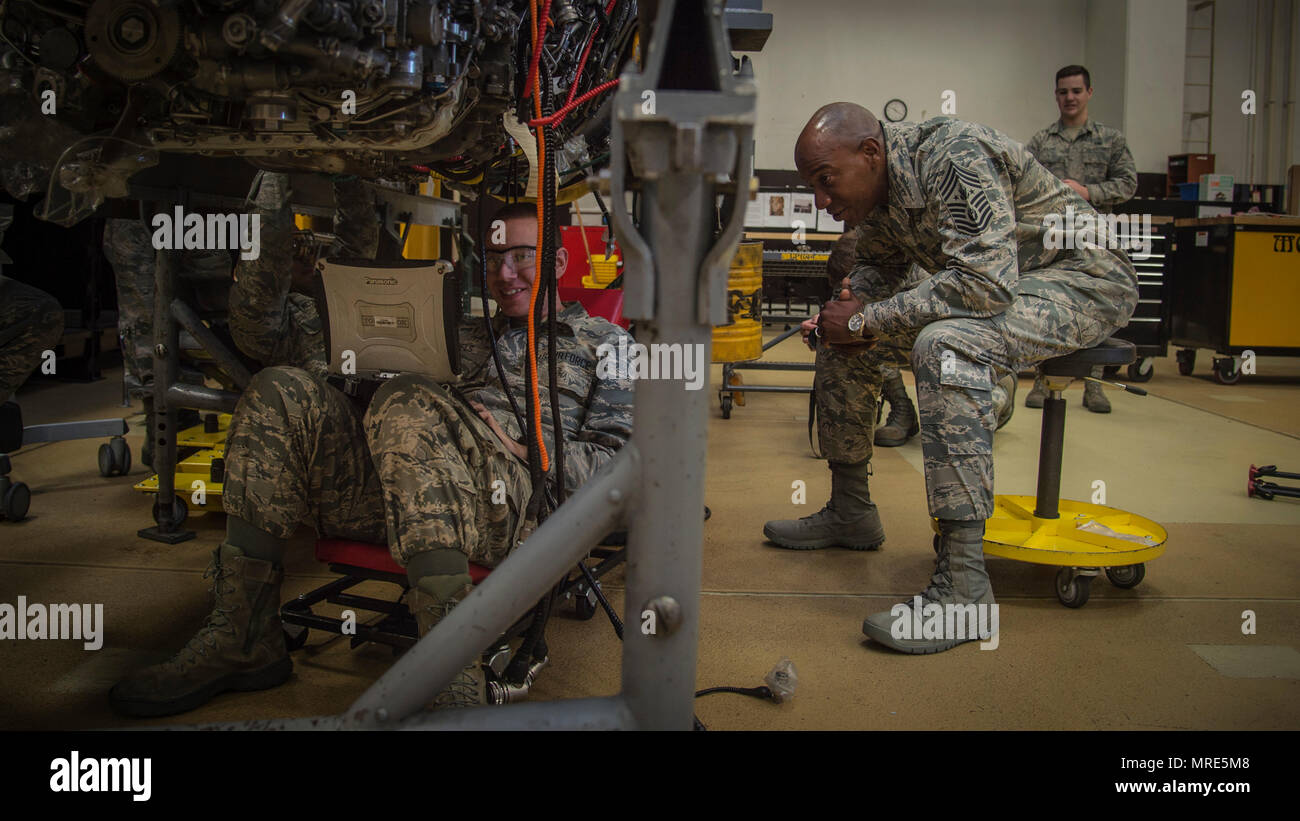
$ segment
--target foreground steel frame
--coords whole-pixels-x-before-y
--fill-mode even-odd
[[[707,422],[709,390],[685,390],[682,380],[642,380],[636,385],[633,439],[458,606],[340,716],[210,725],[248,729],[690,729],[692,725],[698,636]],[[750,175],[756,88],[751,79],[733,75],[721,0],[661,0],[643,73],[625,72],[614,103],[611,185],[614,225],[627,262],[625,314],[638,320],[638,341],[710,346],[712,325],[728,323],[725,287],[729,264],[740,238]],[[429,713],[418,712],[518,616],[531,607],[606,534],[627,523],[629,532],[621,693],[608,697]],[[640,192],[640,230],[628,212],[625,194],[637,186]],[[723,196],[723,230],[714,245],[718,196]]]

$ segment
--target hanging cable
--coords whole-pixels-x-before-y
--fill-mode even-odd
[[[566,105],[573,101],[578,87],[591,49],[601,28],[601,20],[598,19],[587,42],[581,55],[571,88],[565,101]],[[617,0],[609,0],[604,10],[604,19],[608,19],[609,14]]]
[[[549,470],[549,458],[542,433],[540,401],[536,353],[536,316],[538,309],[538,295],[541,283],[535,272],[531,288],[527,323],[528,413],[532,425],[529,437],[530,469],[533,475],[535,491],[529,509],[534,515],[539,507],[539,493],[536,489],[544,483],[544,478],[538,479],[538,468],[542,478]],[[532,14],[533,46],[529,82],[526,89],[532,91],[535,118],[542,117],[542,98],[536,83],[540,54],[545,36],[546,16],[549,11],[550,0],[546,0],[542,15],[538,15],[537,0],[529,0]],[[542,241],[544,226],[544,197],[538,195],[536,202],[538,237],[535,252],[536,264],[542,265]],[[536,133],[539,176],[545,165],[545,142],[540,127]],[[539,177],[539,190],[549,182],[543,177]]]
[[[576,100],[563,106],[560,110],[547,117],[539,117],[529,122],[530,126],[556,126],[570,113],[582,104],[604,92],[619,85],[620,79],[614,79],[600,85],[584,94]]]
[[[488,338],[496,372],[521,434],[527,430],[506,376],[504,368],[499,355],[495,333],[488,307],[488,297],[486,250],[486,225],[485,206],[487,193],[487,182],[485,174],[480,181],[477,209],[478,235],[478,248],[480,263],[480,286],[484,317],[484,325]]]
[[[548,293],[547,340],[548,374],[556,471],[556,492],[557,506],[566,499],[564,437],[559,397],[556,339],[557,326],[558,285],[556,237],[557,231],[555,209],[554,165],[556,152],[556,137],[553,129],[541,128],[543,140],[546,146],[542,192],[544,203],[544,235],[543,240],[544,254],[539,264],[543,265],[549,286]],[[549,104],[551,97],[549,90],[545,95]],[[549,82],[549,73],[542,74]]]

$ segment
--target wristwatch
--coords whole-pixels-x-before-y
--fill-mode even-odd
[[[850,316],[848,320],[847,325],[849,331],[856,334],[861,333],[865,322],[865,313],[860,311]]]

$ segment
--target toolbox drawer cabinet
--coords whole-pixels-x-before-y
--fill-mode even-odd
[[[1175,226],[1177,241],[1170,285],[1170,343],[1185,350],[1178,351],[1180,371],[1189,374],[1194,366],[1196,348],[1208,348],[1225,357],[1216,360],[1215,377],[1226,384],[1236,381],[1239,375],[1234,357],[1249,349],[1259,356],[1300,356],[1300,217],[1239,216],[1176,220]]]

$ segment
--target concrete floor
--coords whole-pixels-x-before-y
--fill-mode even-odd
[[[919,441],[877,452],[872,488],[889,536],[881,552],[779,550],[763,542],[763,521],[814,513],[829,493],[829,473],[806,442],[806,395],[753,394],[724,421],[715,405],[710,423],[708,485],[698,686],[755,686],[783,655],[794,660],[800,681],[794,701],[778,706],[735,695],[712,695],[697,701],[698,716],[712,729],[1241,729],[1300,728],[1300,502],[1248,500],[1244,492],[1249,463],[1300,469],[1300,360],[1261,358],[1258,375],[1229,388],[1211,382],[1206,354],[1192,377],[1178,376],[1172,358],[1159,361],[1146,399],[1109,391],[1115,412],[1103,417],[1082,410],[1080,387],[1071,389],[1062,494],[1086,501],[1097,478],[1106,482],[1108,503],[1158,520],[1170,531],[1166,554],[1149,564],[1147,579],[1135,590],[1120,590],[1099,579],[1085,608],[1067,610],[1054,598],[1053,569],[991,558],[990,573],[1001,608],[1001,646],[984,652],[973,642],[930,658],[899,655],[870,643],[860,633],[861,618],[919,591],[933,569]],[[91,653],[74,641],[0,641],[0,729],[93,728],[128,724],[109,710],[104,693],[126,669],[176,650],[208,612],[207,585],[199,576],[225,531],[221,513],[190,517],[198,538],[174,547],[139,539],[134,531],[148,523],[150,500],[130,487],[148,474],[137,463],[129,477],[101,478],[95,469],[98,440],[35,446],[14,456],[14,476],[33,487],[32,516],[22,523],[0,522],[0,602],[102,602],[107,633],[103,649]],[[326,714],[341,711],[392,663],[386,647],[349,649],[346,642],[313,632],[287,685],[262,693],[224,695],[181,720],[193,722]],[[580,623],[565,609],[548,630],[553,661],[533,691],[537,700],[610,694],[619,687],[619,644],[603,617]],[[97,384],[33,384],[20,393],[28,423],[127,415],[133,421],[132,451],[140,453],[139,407],[121,407],[119,370]],[[1033,493],[1040,415],[1021,404],[995,443],[997,492]],[[286,599],[331,577],[310,555],[311,533],[300,530],[287,563]],[[748,382],[808,384],[811,374],[747,373]],[[768,354],[770,359],[809,359],[793,339]],[[621,577],[616,572],[604,585],[616,607],[622,607]],[[795,480],[807,483],[807,506],[790,503]],[[1243,635],[1243,611],[1254,611],[1257,634]]]

